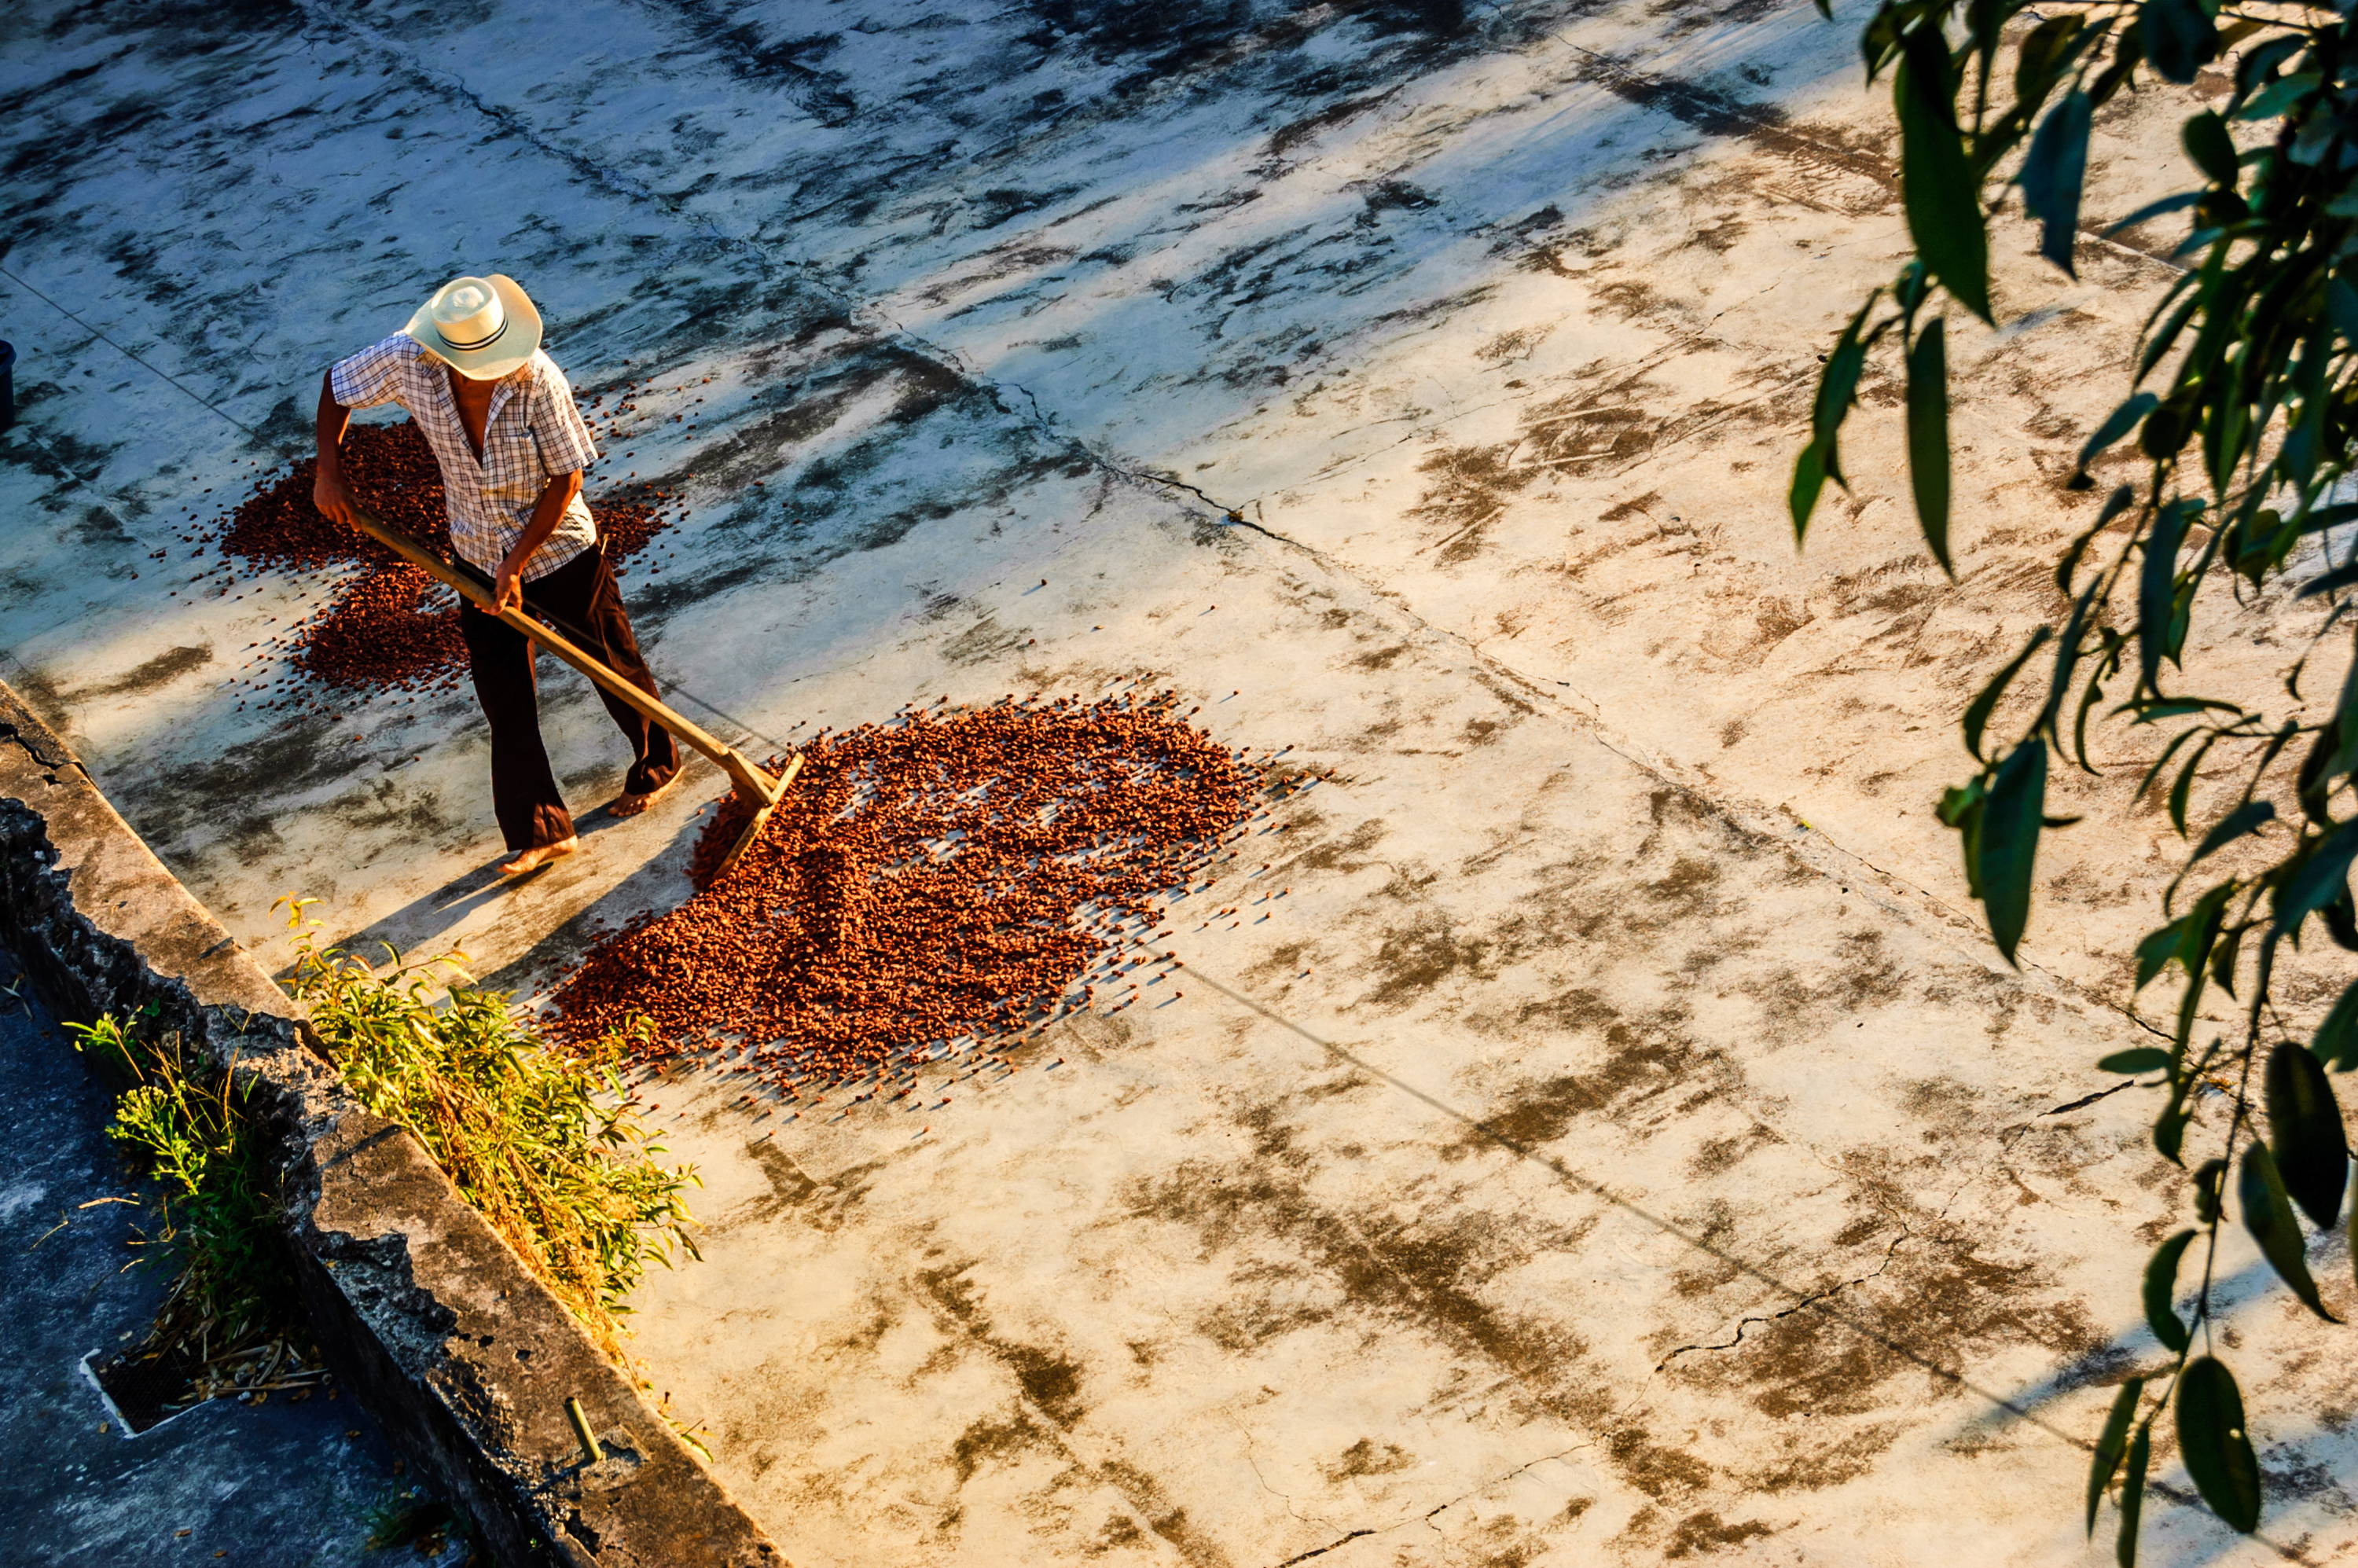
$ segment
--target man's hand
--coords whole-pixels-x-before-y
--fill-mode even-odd
[[[317,469],[313,497],[315,506],[324,515],[331,520],[348,526],[355,526],[354,498],[339,468],[323,461]]]
[[[522,579],[521,572],[525,561],[513,554],[503,561],[495,576],[492,610],[495,614],[503,610],[523,610]]]
[[[315,506],[325,517],[347,526],[355,526],[354,499],[341,471],[340,444],[349,422],[349,411],[337,402],[333,394],[332,373],[323,375],[315,423],[317,459],[313,500]]]

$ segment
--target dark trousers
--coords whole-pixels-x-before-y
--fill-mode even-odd
[[[517,851],[560,841],[576,831],[552,772],[538,726],[534,646],[523,633],[468,603],[460,611],[475,689],[491,728],[493,806],[508,849]],[[635,640],[601,546],[592,546],[559,568],[525,584],[525,609],[652,696],[657,689]],[[623,787],[627,794],[645,794],[673,775],[679,764],[674,738],[600,687],[606,708],[631,744],[633,762]]]

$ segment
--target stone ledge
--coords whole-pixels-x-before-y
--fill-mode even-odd
[[[83,1020],[153,1007],[159,1027],[177,1030],[214,1066],[252,1086],[280,1159],[292,1276],[331,1366],[416,1466],[471,1515],[499,1562],[625,1568],[786,1568],[783,1555],[405,1131],[365,1111],[342,1092],[316,1037],[276,985],[146,848],[55,735],[0,685],[0,933],[62,1016]],[[579,1397],[606,1453],[588,1465],[563,1406]]]

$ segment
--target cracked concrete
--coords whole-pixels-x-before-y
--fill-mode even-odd
[[[1901,250],[1884,99],[1856,83],[1854,6],[1401,0],[907,6],[895,0],[490,0],[440,8],[373,0],[199,24],[125,9],[38,7],[0,25],[0,150],[16,227],[0,262],[23,408],[0,488],[25,524],[0,543],[0,634],[10,684],[43,708],[177,872],[267,960],[272,898],[297,887],[353,939],[467,950],[483,973],[529,992],[564,968],[590,926],[678,899],[701,786],[632,822],[586,816],[590,851],[516,888],[494,883],[481,736],[463,696],[287,724],[236,706],[268,665],[248,646],[323,601],[327,584],[279,577],[194,595],[175,531],[297,449],[321,362],[395,325],[443,275],[499,265],[535,290],[557,358],[589,396],[654,378],[602,468],[686,494],[673,559],[627,581],[656,671],[686,706],[767,745],[929,698],[1174,685],[1226,739],[1336,768],[1260,838],[1282,905],[1240,863],[1214,895],[1255,918],[1178,924],[1184,999],[1066,1024],[1009,1079],[928,1084],[925,1136],[889,1105],[759,1123],[692,1069],[655,1090],[674,1148],[703,1166],[706,1260],[643,1290],[636,1348],[736,1493],[798,1563],[1585,1564],[1707,1557],[1815,1564],[2099,1562],[2076,1523],[2083,1450],[2116,1383],[2156,1355],[2133,1303],[2145,1249],[2178,1218],[2142,1133],[2150,1103],[2092,1063],[2147,1033],[2125,962],[2172,866],[2173,836],[2113,777],[2056,785],[2089,822],[2055,838],[2021,973],[1990,954],[1929,803],[1962,770],[1952,715],[2048,600],[2044,559],[2082,502],[2056,485],[2111,393],[2169,235],[2086,244],[2074,287],[2001,238],[2002,330],[1957,330],[1959,583],[1946,587],[1911,538],[1888,382],[1873,376],[1845,456],[1857,481],[1797,555],[1780,506],[1820,347]],[[2234,1541],[2181,1501],[2170,1455],[2146,1560],[2183,1565],[2353,1558],[2349,1361],[2235,1250],[2223,1292],[2275,1497],[2266,1541]],[[2097,226],[2176,180],[2175,106],[2143,93],[2099,124],[2087,213]],[[2309,622],[2266,600],[2207,622],[2221,687],[2258,690]],[[558,773],[586,804],[620,778],[595,701],[554,679],[546,704]]]

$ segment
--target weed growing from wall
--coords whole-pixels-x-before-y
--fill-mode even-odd
[[[218,1395],[308,1387],[326,1376],[306,1336],[276,1235],[276,1181],[262,1137],[246,1112],[245,1098],[226,1076],[192,1073],[177,1033],[152,1038],[110,1016],[90,1025],[68,1024],[77,1046],[125,1087],[118,1098],[108,1132],[156,1186],[154,1217],[135,1244],[175,1271],[148,1335],[100,1369],[100,1376],[136,1429]]]
[[[629,1041],[612,1033],[575,1053],[550,1045],[510,1008],[508,996],[472,986],[457,954],[406,965],[394,953],[383,971],[344,949],[319,946],[301,913],[306,901],[287,900],[290,925],[297,930],[297,957],[287,988],[327,1045],[347,1087],[366,1108],[409,1130],[524,1261],[568,1307],[609,1356],[622,1361],[618,1337],[629,1294],[652,1261],[668,1266],[675,1251],[697,1257],[685,1194],[698,1182],[691,1167],[662,1164],[619,1076]]]

